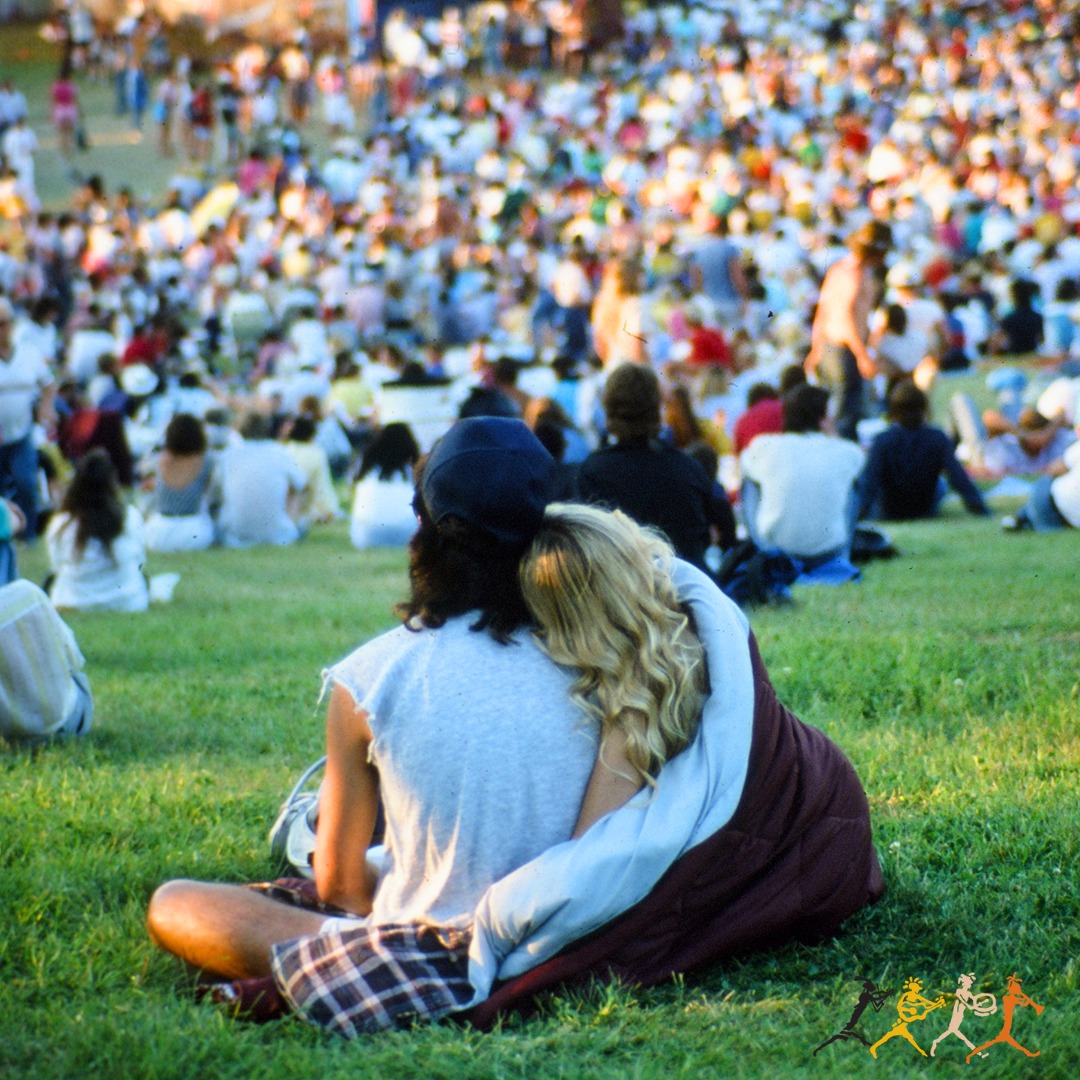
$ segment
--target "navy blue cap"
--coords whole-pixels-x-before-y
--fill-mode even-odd
[[[437,524],[452,515],[488,533],[503,548],[524,548],[542,525],[546,506],[550,500],[555,461],[525,423],[518,419],[482,417],[460,420],[434,445],[423,471],[421,486],[424,503],[430,518]]]

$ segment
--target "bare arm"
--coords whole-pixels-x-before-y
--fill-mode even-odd
[[[576,838],[584,834],[593,823],[608,813],[622,806],[642,788],[642,783],[637,777],[626,756],[626,735],[621,731],[613,728],[602,740],[596,761],[585,794],[579,816],[572,835]]]
[[[13,502],[7,499],[0,499],[7,513],[9,522],[9,530],[12,536],[18,535],[25,529],[26,523],[26,519],[20,508]]]
[[[321,793],[314,865],[315,880],[320,898],[359,915],[370,913],[376,880],[368,868],[366,853],[373,834],[378,804],[378,775],[367,758],[372,738],[366,713],[359,709],[347,691],[335,684],[332,692],[327,716],[327,763]]]
[[[825,275],[811,332],[811,356],[815,363],[820,360],[820,348],[826,343],[845,346],[854,354],[860,373],[865,378],[872,378],[877,371],[868,351],[866,341],[868,330],[867,321],[869,302],[867,292],[870,283],[865,280],[867,270],[849,256],[834,264]],[[860,317],[865,325],[859,326]]]

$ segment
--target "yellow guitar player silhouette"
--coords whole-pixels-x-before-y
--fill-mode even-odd
[[[925,1018],[928,1013],[945,1005],[945,999],[943,995],[932,1001],[921,996],[922,982],[916,977],[911,977],[903,985],[904,991],[898,999],[896,1005],[899,1019],[890,1030],[870,1048],[871,1055],[876,1058],[878,1047],[896,1036],[904,1037],[922,1056],[928,1056],[915,1040],[908,1029],[908,1025]]]

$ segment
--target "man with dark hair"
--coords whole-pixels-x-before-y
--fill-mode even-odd
[[[522,414],[522,399],[527,400],[527,396],[516,387],[520,364],[510,357],[499,357],[495,362],[487,366],[482,382],[473,388],[459,409],[459,420],[486,416],[510,418],[520,418]]]
[[[280,444],[271,439],[271,419],[262,413],[251,412],[242,419],[239,430],[243,441],[227,448],[220,456],[216,473],[214,502],[218,503],[217,524],[222,544],[229,547],[245,547],[262,544],[287,545],[299,540],[301,532],[291,512],[290,496],[302,490],[306,483],[305,474]]]
[[[710,540],[711,483],[702,466],[688,455],[658,441],[661,425],[661,396],[659,380],[650,367],[629,363],[616,367],[607,380],[601,397],[608,431],[615,444],[596,450],[582,464],[578,482],[580,500],[622,510],[640,524],[655,526],[665,534],[679,557],[705,570],[704,556]]]
[[[926,423],[929,407],[927,395],[908,378],[895,384],[888,395],[887,404],[890,426],[876,437],[871,447],[861,484],[861,516],[889,520],[908,520],[935,516],[945,488],[943,475],[973,515],[986,516],[989,511],[979,492],[956,457],[951,440],[944,432]]]
[[[877,368],[868,348],[869,318],[876,305],[882,289],[881,275],[892,240],[889,226],[879,221],[869,221],[848,238],[849,253],[830,267],[823,280],[811,331],[811,349],[806,361],[807,374],[813,374],[838,395],[836,424],[837,432],[846,439],[856,440],[858,421],[863,418],[865,381],[877,375]]]
[[[784,432],[758,436],[739,458],[743,481],[743,514],[750,536],[763,549],[777,549],[812,566],[848,554],[856,520],[855,483],[863,468],[866,455],[857,444],[828,435],[824,432],[830,395],[823,388],[805,384],[789,390],[782,400]]]
[[[419,525],[410,546],[408,598],[398,608],[404,624],[364,644],[328,670],[327,765],[321,792],[313,869],[321,910],[297,908],[241,886],[187,881],[168,882],[152,898],[147,922],[154,942],[202,969],[225,979],[267,976],[274,960],[286,982],[297,973],[285,943],[311,934],[326,942],[404,922],[462,928],[472,919],[479,899],[491,884],[571,835],[597,755],[598,734],[586,731],[570,694],[571,675],[548,659],[527,629],[530,620],[518,579],[518,562],[543,522],[555,462],[522,421],[486,417],[459,421],[435,446],[418,474],[415,503]],[[380,801],[385,814],[387,859],[380,868],[365,861]],[[439,939],[463,962],[460,934]],[[454,988],[470,998],[473,988],[454,981]]]
[[[783,429],[783,409],[781,399],[791,389],[806,382],[806,374],[801,364],[790,364],[781,371],[779,389],[768,383],[754,383],[747,392],[747,409],[737,420],[733,435],[735,452],[738,456],[758,435],[782,433]]]

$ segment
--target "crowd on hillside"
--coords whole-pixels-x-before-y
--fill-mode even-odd
[[[164,198],[145,198],[131,185],[83,175],[69,207],[47,212],[36,204],[33,162],[41,139],[26,124],[26,98],[11,79],[0,85],[0,295],[0,468],[13,530],[33,539],[46,512],[57,566],[130,535],[135,566],[150,548],[287,542],[344,513],[333,481],[357,481],[354,542],[401,542],[412,526],[407,494],[414,460],[457,415],[518,415],[538,429],[563,465],[564,494],[577,495],[613,436],[607,376],[629,363],[656,373],[637,436],[695,456],[702,497],[693,562],[737,536],[730,503],[752,473],[767,523],[743,520],[749,535],[770,544],[801,479],[773,488],[759,448],[748,471],[742,456],[753,436],[818,433],[832,423],[851,443],[835,483],[859,492],[837,506],[828,536],[792,553],[811,559],[837,546],[841,518],[932,514],[947,476],[973,513],[988,511],[967,473],[1041,475],[1058,518],[1033,510],[1012,523],[1080,525],[1072,460],[1080,369],[1079,7],[1075,3],[827,4],[757,3],[635,8],[617,40],[597,46],[580,4],[485,4],[420,24],[397,12],[386,23],[381,50],[315,55],[304,32],[280,48],[249,43],[209,65],[171,52],[167,32],[151,15],[103,30],[74,2],[49,32],[65,46],[50,104],[60,152],[78,168],[79,82],[113,73],[117,110],[156,127],[161,154],[177,153],[177,171]],[[962,394],[952,402],[948,440],[888,434],[888,428],[929,429],[927,392],[936,380],[988,357],[1003,360],[992,376],[999,406],[982,416]],[[62,528],[80,517],[70,491],[92,449],[100,498],[113,507],[101,535]],[[331,137],[328,153],[313,153],[307,133],[321,123]],[[805,377],[834,393],[830,405],[805,397]],[[887,489],[914,469],[919,496]]]
[[[581,0],[484,5],[423,25],[392,15],[379,50],[317,57],[306,34],[275,50],[247,44],[206,70],[172,49],[153,16],[133,17],[102,35],[76,0],[49,29],[65,53],[49,102],[59,155],[77,172],[86,131],[79,83],[106,73],[115,80],[117,112],[156,126],[157,149],[179,166],[163,200],[90,175],[61,212],[38,207],[33,163],[40,146],[15,86],[0,93],[0,664],[0,736],[36,740],[85,733],[94,715],[82,655],[57,609],[142,611],[177,582],[146,577],[147,552],[291,544],[347,511],[353,545],[410,545],[403,624],[326,669],[327,749],[319,794],[293,792],[272,832],[296,877],[254,887],[176,879],[156,889],[146,915],[151,941],[201,971],[199,992],[238,1015],[300,1015],[350,1036],[463,1012],[480,1028],[549,987],[614,978],[642,987],[786,940],[821,941],[885,889],[864,788],[841,749],[778,701],[741,604],[786,598],[792,582],[844,583],[890,542],[871,522],[934,517],[949,485],[974,516],[991,512],[972,474],[1034,478],[1010,529],[1080,528],[1080,138],[1080,5],[1046,0],[956,4],[716,2],[634,9],[615,39],[602,41]],[[967,394],[949,394],[950,433],[931,422],[930,391],[985,359],[997,406],[980,414]],[[16,536],[48,548],[48,594],[18,576]],[[332,136],[329,154],[310,149],[313,123]]]

